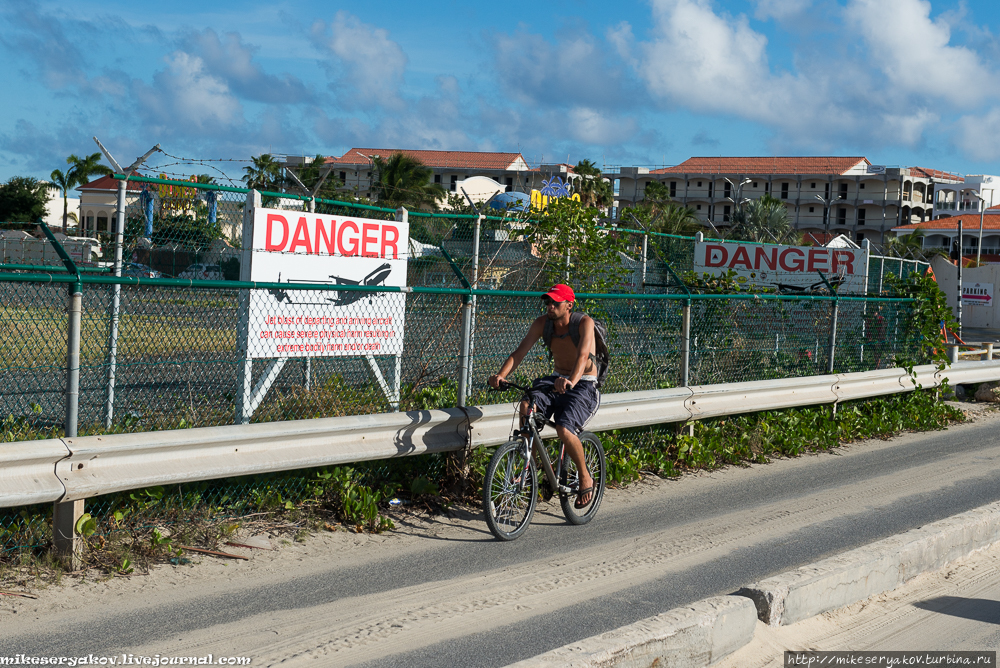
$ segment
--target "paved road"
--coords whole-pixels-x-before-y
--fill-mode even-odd
[[[477,517],[412,531],[409,536],[360,553],[355,547],[290,558],[268,570],[242,572],[238,563],[212,581],[179,581],[114,601],[93,597],[74,610],[43,606],[6,619],[0,654],[42,654],[71,646],[73,654],[115,652],[254,656],[254,665],[479,666],[501,666],[707,596],[730,593],[743,584],[1000,499],[1000,418],[985,418],[976,423],[929,434],[908,435],[889,442],[871,442],[828,454],[706,474],[610,493],[598,519],[586,527],[568,527],[559,517],[557,504],[542,509],[531,529],[515,543],[494,543]]]

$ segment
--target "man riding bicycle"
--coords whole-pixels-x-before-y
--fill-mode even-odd
[[[597,411],[600,399],[597,383],[597,372],[594,321],[587,315],[579,321],[579,346],[575,344],[570,333],[570,318],[575,299],[574,291],[566,284],[556,284],[542,298],[546,313],[535,320],[519,345],[503,364],[499,372],[488,379],[489,385],[496,389],[518,366],[534,345],[544,335],[546,322],[551,321],[553,327],[550,348],[555,374],[534,380],[532,387],[532,396],[537,410],[554,421],[558,435],[579,472],[579,485],[575,507],[584,508],[589,504],[593,495],[593,478],[587,467],[582,446],[577,434]],[[527,401],[522,401],[520,410],[523,421],[527,416],[529,405]]]

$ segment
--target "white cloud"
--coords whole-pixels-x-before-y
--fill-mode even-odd
[[[983,114],[965,116],[956,123],[955,132],[955,141],[962,150],[973,159],[981,161],[995,161],[1000,159],[1000,108],[994,108]]]
[[[299,79],[287,74],[281,77],[266,74],[254,58],[257,48],[243,43],[239,33],[228,33],[221,37],[211,28],[188,35],[183,44],[183,51],[201,57],[205,70],[226,83],[239,96],[246,99],[268,103],[289,104],[310,100],[312,96]]]
[[[595,108],[619,107],[628,103],[635,104],[635,95],[626,95],[621,65],[608,58],[614,53],[586,31],[575,30],[562,34],[553,44],[541,35],[520,31],[510,34],[496,34],[491,41],[492,50],[491,59],[506,95],[524,104],[565,107],[579,105]],[[609,37],[619,43],[625,36],[616,32]]]
[[[152,87],[140,81],[134,82],[133,91],[143,116],[149,121],[155,131],[186,134],[194,129],[198,134],[228,127],[243,121],[242,106],[232,93],[226,83],[206,71],[202,59],[178,50],[167,59],[167,68],[155,73]]]
[[[577,107],[570,110],[567,115],[567,122],[571,137],[581,143],[591,145],[611,145],[623,143],[631,138],[635,133],[637,128],[635,120],[631,118],[614,118],[590,108]]]
[[[882,71],[896,94],[912,95],[918,98],[959,99],[963,102],[981,100],[996,83],[996,78],[983,65],[976,53],[964,47],[950,45],[951,31],[947,21],[930,19],[931,4],[925,0],[850,0],[845,12],[849,27],[862,36],[866,43],[871,65]]]
[[[756,6],[755,17],[760,20],[774,19],[780,22],[797,18],[803,15],[812,5],[812,0],[756,0]]]
[[[653,5],[654,25],[651,29],[653,39],[640,46],[641,57],[638,68],[651,93],[669,103],[699,111],[726,112],[757,120],[772,121],[785,113],[799,83],[789,75],[774,76],[769,69],[766,37],[750,28],[747,17],[721,17],[714,12],[710,0],[655,0]]]
[[[390,38],[387,31],[362,22],[356,17],[345,11],[339,11],[328,28],[322,21],[313,25],[312,36],[315,43],[326,51],[331,57],[325,64],[333,78],[335,88],[357,96],[357,101],[363,103],[374,103],[387,107],[400,108],[399,90],[408,61],[407,57],[400,46]],[[339,101],[345,106],[350,106],[351,98],[345,98]]]

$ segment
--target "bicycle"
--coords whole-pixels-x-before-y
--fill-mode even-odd
[[[531,521],[539,495],[536,460],[544,473],[547,486],[543,493],[546,502],[558,491],[563,513],[571,524],[582,525],[591,521],[598,511],[606,485],[606,458],[599,438],[591,432],[581,431],[577,434],[583,447],[586,465],[594,481],[590,502],[580,509],[575,507],[574,499],[579,488],[579,477],[576,466],[561,443],[555,472],[539,432],[546,426],[556,426],[535,410],[535,403],[531,396],[531,388],[506,381],[500,384],[499,390],[517,389],[523,392],[522,400],[529,403],[528,417],[524,419],[522,427],[514,431],[512,440],[499,447],[493,455],[487,467],[483,488],[483,506],[488,528],[498,540],[512,541],[525,532]]]

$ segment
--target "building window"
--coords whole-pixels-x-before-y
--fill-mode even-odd
[[[708,196],[713,198],[714,194],[714,182],[709,182],[708,187]]]
[[[865,234],[861,232],[859,232],[856,237],[859,242],[863,241],[865,238]]]
[[[696,206],[696,210],[700,211],[702,209],[702,205],[701,204],[697,204]]]
[[[702,187],[702,182],[700,181],[697,182],[697,187]]]
[[[729,222],[730,219],[731,207],[727,205],[725,207],[724,205],[723,220],[725,222]]]
[[[809,208],[809,213],[814,213],[814,208],[815,207],[811,206]]]
[[[752,188],[757,188],[758,186],[757,182],[752,182]]]
[[[110,232],[111,231],[108,226],[108,219],[107,215],[103,212],[99,212],[97,218],[97,230],[100,231]]]
[[[342,183],[346,183],[346,171],[342,171],[338,174],[340,174],[340,179]]]
[[[435,174],[434,177],[434,183],[436,184],[440,184],[441,182],[441,175],[439,174]]]
[[[708,219],[711,220],[714,216],[714,205],[708,205]]]
[[[732,194],[731,189],[731,184],[727,181],[725,182],[724,183],[724,197],[729,198],[731,198]]]
[[[781,187],[781,199],[788,199],[789,191],[789,182],[782,182]]]
[[[505,180],[505,185],[509,188],[513,187],[513,178],[508,176]]]
[[[454,193],[457,189],[458,175],[451,175],[450,180],[450,191]]]
[[[865,189],[865,185],[862,181],[860,184],[859,182],[859,189]]]
[[[825,184],[824,195],[824,199],[825,199],[829,200],[830,198],[831,184],[829,182]]]
[[[367,178],[369,178],[370,179],[372,175],[372,173],[373,172],[369,171],[367,173]]]
[[[677,182],[675,181],[671,181],[670,184],[670,188],[669,192],[671,198],[676,197]]]
[[[814,182],[813,181],[810,185],[811,190],[816,188],[816,183]]]
[[[847,213],[847,209],[844,207],[838,207],[837,217],[838,225],[846,225]]]
[[[848,183],[839,183],[839,199],[847,199],[848,187]]]
[[[863,209],[858,209],[857,214],[857,225],[861,226],[865,225],[866,217],[866,210],[862,208]]]

